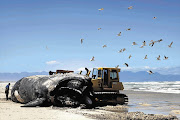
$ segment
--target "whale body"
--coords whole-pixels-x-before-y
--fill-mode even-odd
[[[73,73],[68,73],[64,74],[46,75],[40,75],[25,77],[16,82],[11,91],[11,98],[13,102],[16,102],[24,104],[23,107],[47,106],[52,106],[50,105],[59,106],[66,106],[77,107],[81,104],[83,104],[88,107],[92,106],[94,100],[92,86],[91,78],[87,76]]]

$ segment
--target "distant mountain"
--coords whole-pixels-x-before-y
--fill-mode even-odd
[[[120,77],[120,81],[125,82],[136,82],[151,81],[180,81],[180,75],[163,75],[156,72],[154,74],[148,75],[150,74],[145,71],[136,72],[124,71],[119,73]]]
[[[180,75],[163,75],[156,72],[156,73],[150,75],[146,72],[144,71],[136,72],[124,71],[119,73],[120,77],[120,81],[125,82],[135,82],[152,81],[180,81]],[[0,81],[16,81],[24,77],[35,75],[48,75],[49,73],[44,71],[42,72],[29,72],[13,73],[0,73]]]
[[[28,72],[14,73],[0,73],[0,81],[16,81],[24,77],[36,75],[48,75],[49,73],[44,71],[42,72]]]

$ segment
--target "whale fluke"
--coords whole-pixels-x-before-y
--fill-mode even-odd
[[[44,98],[38,98],[34,100],[29,102],[26,104],[20,107],[29,107],[42,106],[44,102],[46,99]]]

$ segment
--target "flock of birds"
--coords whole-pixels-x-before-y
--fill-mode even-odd
[[[155,43],[159,43],[164,40],[161,39],[156,41],[151,40],[149,44],[149,46],[153,47],[155,44]],[[141,46],[139,47],[142,48],[145,46],[148,46],[146,45],[146,41],[143,41]],[[124,49],[120,49],[118,52],[118,53],[122,53],[122,52],[126,51],[126,48],[122,48]],[[95,57],[94,56],[89,60],[91,61],[95,61]],[[172,41],[168,46],[170,49],[173,43]],[[129,6],[131,7],[128,7],[128,11],[129,10],[133,9],[133,6]],[[137,45],[138,45],[135,41],[134,43],[133,41],[132,46]],[[148,74],[152,74],[154,73],[150,70],[146,72],[150,73]],[[129,67],[128,63],[124,63],[123,65],[126,65],[124,66]],[[155,59],[160,60],[161,56],[160,55]],[[166,56],[164,56],[164,60],[167,60],[169,58]],[[84,40],[83,37],[82,39],[80,39],[82,45]],[[103,9],[105,8],[101,8],[97,10],[102,11],[105,10]],[[121,36],[121,32],[120,31],[117,35],[117,36]],[[147,55],[144,55],[146,56],[142,59],[148,59]],[[128,28],[127,30],[126,28],[126,31],[130,31],[131,29],[132,28]],[[128,58],[131,59],[132,56],[130,54]],[[106,45],[101,46],[104,48],[108,46]],[[153,17],[153,19],[157,19],[157,17]],[[99,28],[96,30],[100,30],[103,28]],[[115,67],[117,68],[120,66],[118,65]]]

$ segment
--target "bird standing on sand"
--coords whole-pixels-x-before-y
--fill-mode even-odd
[[[130,66],[126,63],[122,64],[127,66],[126,67]]]
[[[132,56],[130,54],[128,58],[130,59]]]
[[[173,43],[172,41],[169,46],[168,44],[168,46],[169,47],[170,49]]]
[[[98,30],[101,30],[103,28],[98,28]]]
[[[118,35],[117,33],[117,36],[121,36],[121,32],[120,31]]]
[[[107,45],[103,45],[103,48],[107,47]]]
[[[135,42],[133,42],[132,45],[137,45],[137,43]]]
[[[157,60],[160,60],[160,54],[157,58]]]
[[[91,61],[95,61],[94,56],[89,60]]]
[[[144,58],[144,59],[148,59],[146,54]]]
[[[167,60],[169,58],[166,56],[164,56],[164,60]]]
[[[150,70],[146,72],[150,73],[148,74],[155,74]]]
[[[129,6],[131,7],[128,7],[128,10],[133,9],[133,6]]]
[[[104,8],[100,8],[102,9],[97,9],[100,11],[104,10]]]
[[[80,39],[82,45],[84,39]]]

